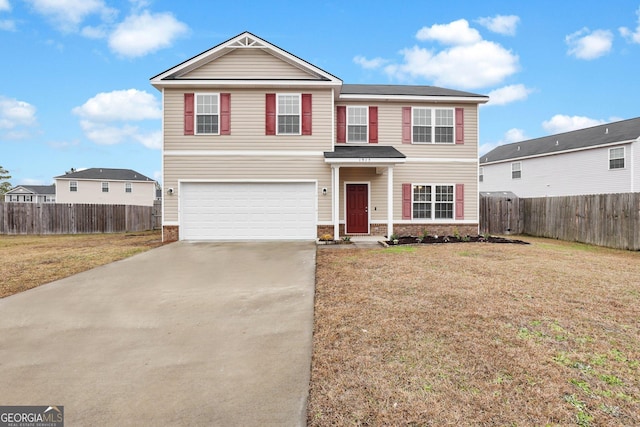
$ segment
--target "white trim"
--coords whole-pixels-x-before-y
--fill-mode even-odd
[[[179,221],[163,221],[163,226],[178,226],[180,225]]]
[[[464,158],[427,158],[413,157],[409,157],[406,159],[408,163],[414,163],[412,162],[419,163],[473,163],[478,164],[478,158],[472,158],[468,159]]]
[[[246,157],[257,156],[267,156],[274,157],[278,156],[289,157],[305,157],[324,156],[324,151],[307,151],[285,150],[164,150],[164,156],[242,156]]]
[[[276,119],[275,127],[276,135],[281,136],[298,136],[302,135],[302,103],[301,98],[302,94],[298,92],[281,92],[275,94],[276,98],[276,115],[275,119]],[[296,96],[298,101],[298,133],[279,133],[279,120],[280,115],[279,106],[280,105],[279,100],[279,96]],[[283,114],[283,116],[294,116],[288,114],[286,115]]]
[[[369,106],[357,105],[352,106],[346,106],[346,132],[345,139],[347,144],[369,144]],[[366,133],[364,141],[349,141],[349,125],[350,127],[349,118],[349,110],[364,109],[365,113],[365,122],[364,126],[366,127]],[[360,124],[351,124],[351,126],[363,126]]]
[[[423,102],[427,101],[437,103],[441,102],[446,103],[468,103],[481,104],[489,101],[489,97],[466,97],[444,96],[414,95],[378,95],[356,94],[339,94],[339,101],[371,100],[382,101],[390,100],[397,101],[421,101]]]
[[[533,155],[529,156],[517,157],[493,161],[483,163],[480,159],[480,165],[484,166],[488,165],[512,162],[535,158],[545,157],[555,155],[577,152],[594,149],[609,147],[617,145],[621,145],[632,144],[635,140],[631,140],[627,141],[621,141],[579,148],[553,152]]]
[[[371,204],[371,181],[344,181],[343,184],[344,193],[343,198],[344,206],[343,204],[344,222],[345,226],[344,229],[345,235],[352,234],[364,234],[366,233],[348,233],[347,228],[347,191],[346,189],[348,184],[356,184],[367,185],[367,230],[366,234],[368,234],[370,234],[371,218],[371,212],[369,208]]]
[[[220,135],[221,112],[220,97],[220,92],[195,92],[194,94],[193,123],[194,135],[212,136],[216,136]],[[217,100],[216,107],[217,105],[217,132],[207,133],[205,132],[199,134],[197,125],[198,109],[198,96],[205,96],[207,95],[213,95]],[[211,114],[199,114],[202,115],[213,115]]]

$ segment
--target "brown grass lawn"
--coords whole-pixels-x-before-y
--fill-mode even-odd
[[[0,298],[10,295],[102,265],[125,258],[161,245],[161,232],[149,232],[81,235],[17,236],[0,235]]]
[[[594,426],[640,426],[640,253],[613,250],[553,240],[522,238],[533,245],[473,243],[393,247],[386,249],[318,249],[314,344],[308,423],[312,426],[344,425],[523,426],[567,425]]]

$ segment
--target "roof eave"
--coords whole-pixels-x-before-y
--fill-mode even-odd
[[[339,94],[337,98],[341,101],[405,101],[409,102],[414,101],[425,101],[437,103],[466,103],[483,104],[489,101],[489,97],[481,96],[476,97],[454,96],[441,96],[419,95],[409,95],[369,94]]]

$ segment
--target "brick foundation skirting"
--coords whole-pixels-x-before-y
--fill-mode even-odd
[[[179,240],[179,226],[163,226],[162,233],[162,241],[166,243],[170,242],[174,242]]]
[[[464,236],[468,235],[473,236],[478,235],[478,224],[466,224],[462,225],[454,224],[394,224],[394,234],[401,236],[421,236],[426,232],[430,235],[455,235],[456,233]],[[387,224],[376,224],[372,223],[370,226],[370,235],[377,236],[387,236]],[[318,238],[326,234],[333,236],[334,229],[332,225],[319,225],[317,228],[317,236]],[[344,224],[340,224],[339,228],[340,236],[344,236]]]

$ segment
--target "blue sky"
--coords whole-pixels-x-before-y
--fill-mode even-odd
[[[349,83],[433,85],[490,95],[493,100],[480,111],[480,155],[497,145],[639,116],[638,99],[640,92],[640,0],[592,1],[410,1],[287,1],[251,2],[239,0],[228,2],[141,0],[0,0],[0,165],[12,172],[11,184],[49,184],[67,170],[94,167],[129,168],[161,181],[161,94],[149,84],[149,78],[246,30],[308,61]]]

